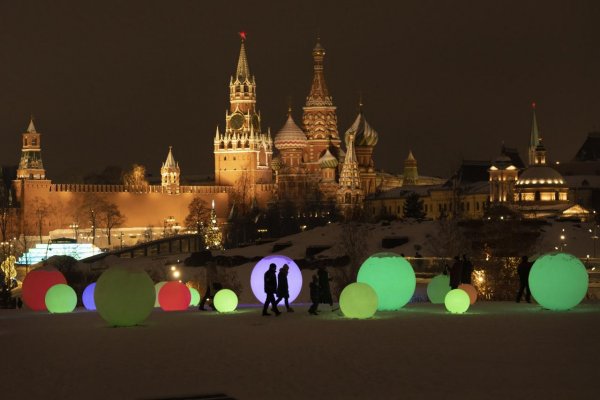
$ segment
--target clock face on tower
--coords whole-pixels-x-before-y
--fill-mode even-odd
[[[231,117],[230,122],[230,126],[234,129],[238,130],[242,128],[244,123],[244,117],[242,114],[236,113]]]

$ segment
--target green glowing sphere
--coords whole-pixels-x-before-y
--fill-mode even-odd
[[[52,313],[68,313],[73,311],[77,304],[77,296],[74,290],[69,286],[65,284],[55,284],[46,292],[45,299],[46,308]]]
[[[357,279],[357,282],[365,283],[371,286],[377,294],[378,300],[378,310],[382,311],[387,310],[398,310],[410,301],[415,291],[416,285],[416,279],[414,271],[410,263],[399,255],[389,252],[375,253],[365,261],[360,268]]]
[[[450,285],[450,279],[448,275],[442,275],[444,274],[436,276],[431,280],[427,286],[427,294],[429,299],[431,303],[436,304],[440,304],[444,303],[445,295],[451,290]]]
[[[453,289],[446,294],[444,302],[446,309],[452,313],[461,314],[467,311],[470,305],[470,299],[468,293],[461,289]]]
[[[189,288],[191,296],[190,304],[188,305],[191,307],[197,307],[200,301],[200,294],[197,289],[190,287]]]
[[[585,296],[588,290],[589,278],[587,271],[581,261],[573,255],[562,253],[550,253],[538,258],[533,265],[529,277],[529,284],[531,293],[537,302],[543,307],[552,310],[567,310],[579,304]]]
[[[159,282],[154,285],[155,291],[155,300],[154,307],[156,308],[160,307],[158,296],[160,289],[168,282],[164,281],[160,281],[162,282]]]
[[[237,307],[238,303],[238,298],[236,294],[232,290],[228,289],[221,289],[214,295],[213,303],[218,312],[230,312],[234,311]]]
[[[94,298],[97,310],[101,317],[112,326],[133,326],[144,321],[152,312],[155,300],[155,292],[154,285],[150,277],[143,269],[114,266],[104,272],[100,277],[97,282],[94,294]]]
[[[369,285],[365,283],[357,282],[345,287],[340,295],[339,300],[340,309],[345,316],[349,318],[354,318],[363,319],[372,317],[378,309],[378,296],[375,290]]]

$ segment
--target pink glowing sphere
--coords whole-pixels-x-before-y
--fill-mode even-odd
[[[276,264],[276,275],[278,275],[280,270],[284,264],[287,264],[289,268],[287,277],[289,297],[289,302],[293,302],[297,298],[301,291],[302,287],[302,275],[300,270],[296,263],[291,258],[281,255],[271,255],[261,259],[254,267],[251,274],[251,287],[254,295],[260,303],[264,303],[266,299],[266,294],[264,290],[264,275],[268,270],[271,263]]]
[[[188,309],[191,299],[191,295],[190,291],[186,285],[177,281],[172,281],[164,284],[160,289],[158,293],[158,301],[161,307],[165,311],[182,311]]]
[[[476,302],[478,294],[476,289],[473,285],[469,284],[460,284],[457,289],[461,289],[463,290],[468,294],[470,301],[470,305],[472,305]]]
[[[59,284],[67,284],[66,280],[62,273],[51,267],[45,267],[36,269],[28,273],[25,278],[22,285],[22,297],[25,304],[31,309],[35,311],[43,311],[47,310],[45,299],[47,291],[53,286]]]

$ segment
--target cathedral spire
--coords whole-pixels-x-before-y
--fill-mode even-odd
[[[314,64],[313,65],[314,73],[312,85],[306,103],[307,106],[332,106],[333,104],[331,96],[329,94],[325,80],[323,70],[323,65],[324,57],[326,53],[324,48],[320,42],[320,38],[317,38],[317,42],[312,52]]]
[[[541,141],[541,134],[540,136],[536,115],[536,104],[534,101],[532,104],[532,124],[530,136],[529,153],[529,165],[533,165],[536,164],[536,148]]]
[[[37,133],[35,128],[33,115],[31,115],[30,117],[30,121],[27,130],[28,133]]]

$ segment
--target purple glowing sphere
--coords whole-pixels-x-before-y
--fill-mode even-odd
[[[95,282],[86,287],[82,295],[82,300],[84,307],[88,310],[96,310],[95,302],[94,297],[94,292],[96,284]]]
[[[264,290],[264,274],[269,269],[269,265],[272,263],[276,264],[276,275],[278,275],[280,270],[285,263],[289,267],[287,279],[288,280],[289,302],[293,302],[297,297],[301,291],[302,287],[302,275],[300,269],[293,260],[288,257],[281,255],[271,255],[261,259],[254,267],[251,274],[251,287],[254,295],[260,303],[264,303],[266,299],[266,294]]]

